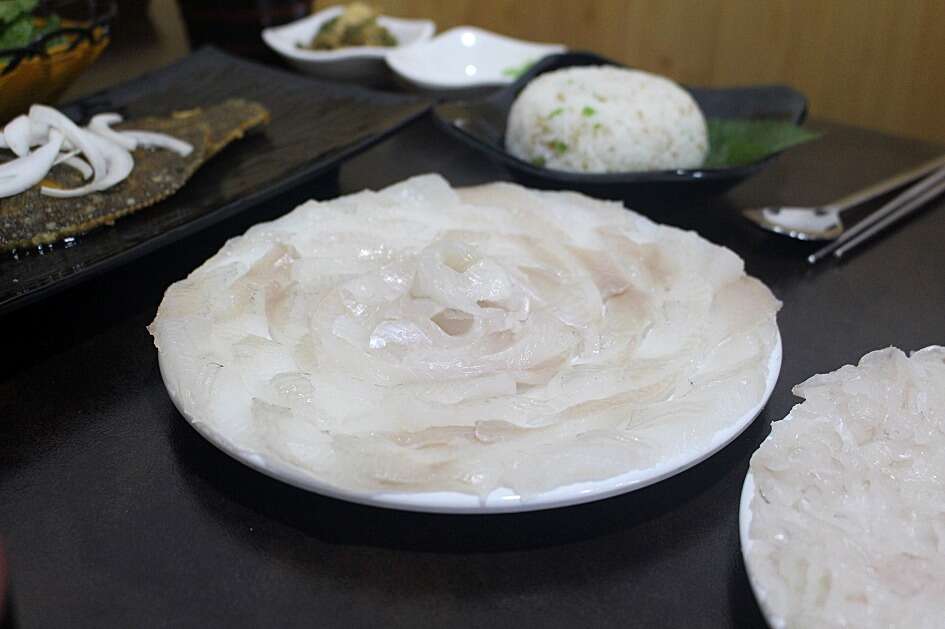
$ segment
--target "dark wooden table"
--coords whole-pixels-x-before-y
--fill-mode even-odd
[[[888,344],[910,350],[945,341],[945,208],[940,201],[844,262],[810,268],[803,259],[812,247],[759,232],[736,216],[736,207],[778,202],[813,203],[828,200],[936,154],[938,147],[834,125],[818,125],[828,133],[822,140],[794,151],[723,199],[652,213],[659,220],[693,229],[743,255],[749,272],[763,279],[784,303],[779,319],[785,346],[781,379],[766,409],[747,431],[719,454],[683,474],[640,491],[585,506],[508,516],[450,516],[403,513],[353,505],[296,490],[242,467],[202,439],[177,413],[164,391],[147,326],[165,289],[254,222],[281,215],[301,200],[383,186],[414,174],[436,170],[460,185],[506,177],[505,172],[443,136],[425,120],[342,167],[340,174],[184,240],[0,321],[0,532],[9,556],[13,625],[24,627],[154,627],[159,626],[360,627],[695,627],[764,626],[744,573],[737,533],[738,496],[751,453],[795,401],[789,389],[812,374],[834,369]]]

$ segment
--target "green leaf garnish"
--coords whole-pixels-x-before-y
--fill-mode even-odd
[[[547,118],[550,119],[555,117],[563,113],[564,109],[560,107],[554,110],[548,114]]]
[[[0,50],[26,47],[37,40],[61,28],[61,19],[54,13],[44,20],[34,17],[33,12],[38,4],[38,0],[0,0]],[[65,36],[52,38],[44,44],[47,49],[65,41]],[[0,69],[10,62],[13,57],[7,56],[0,56]]]
[[[510,66],[505,68],[501,71],[501,75],[516,79],[529,70],[536,61],[535,59],[529,59],[519,66]]]
[[[546,163],[546,159],[542,156],[538,156],[531,160],[532,164],[538,167],[544,167]]]
[[[36,36],[40,37],[44,36],[61,28],[61,20],[59,16],[53,13],[46,21],[44,25],[36,28]]]
[[[0,24],[10,24],[24,15],[30,14],[37,6],[39,0],[0,0]]]
[[[818,138],[820,134],[803,128],[789,122],[769,120],[723,119],[709,118],[707,122],[710,148],[703,167],[708,168],[721,168],[739,166],[756,162],[768,156],[799,144]]]
[[[596,114],[596,110],[592,107],[588,106],[584,106],[581,113],[585,117],[590,117]]]
[[[549,143],[549,147],[559,155],[564,154],[568,149],[568,145],[560,140],[555,140]]]
[[[12,22],[4,26],[0,34],[0,49],[19,48],[26,46],[33,40],[35,31],[32,18],[28,15],[23,15]]]
[[[53,13],[47,20],[45,25],[37,29],[35,38],[41,38],[62,28],[61,20],[59,16]],[[64,34],[46,41],[45,46],[48,51],[51,48],[67,41],[67,38]]]
[[[0,24],[7,24],[13,21],[17,17],[19,16],[19,9],[16,5],[17,3],[11,0],[2,0],[0,3]]]

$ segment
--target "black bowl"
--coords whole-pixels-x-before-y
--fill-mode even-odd
[[[542,73],[566,67],[592,65],[623,65],[592,53],[572,52],[545,57],[514,83],[481,100],[440,103],[432,111],[437,125],[451,135],[506,166],[517,181],[535,188],[577,190],[596,197],[618,199],[637,204],[664,205],[720,194],[761,170],[775,155],[770,156],[751,164],[734,167],[598,174],[573,173],[543,168],[517,158],[506,151],[504,140],[509,109],[520,91],[534,78]],[[706,117],[781,120],[802,123],[806,116],[807,102],[803,94],[787,86],[772,85],[728,88],[687,88],[699,105]]]

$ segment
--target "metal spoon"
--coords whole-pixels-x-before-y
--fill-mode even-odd
[[[945,165],[945,154],[909,170],[872,185],[862,190],[846,196],[820,207],[767,207],[742,210],[742,215],[765,230],[802,240],[832,240],[840,236],[845,230],[840,214],[845,211],[919,178]]]

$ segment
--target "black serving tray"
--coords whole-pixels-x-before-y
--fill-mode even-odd
[[[712,169],[692,169],[606,174],[588,174],[565,172],[540,167],[519,159],[506,151],[504,142],[508,113],[519,92],[539,74],[571,66],[602,65],[623,65],[593,53],[571,52],[545,57],[514,83],[481,100],[440,103],[434,109],[434,117],[439,127],[474,149],[505,165],[516,180],[531,187],[577,190],[594,196],[624,200],[633,205],[671,205],[719,194],[761,170],[774,156],[743,166]],[[709,88],[687,87],[707,117],[787,120],[800,125],[806,117],[807,101],[803,94],[787,86],[772,85],[728,88]]]
[[[210,104],[235,97],[258,101],[269,109],[272,122],[232,144],[203,166],[179,192],[162,202],[73,239],[37,248],[0,254],[0,314],[43,297],[107,269],[113,268],[236,214],[248,210],[292,188],[303,185],[407,125],[428,111],[432,101],[420,97],[378,92],[357,87],[313,80],[238,58],[209,47],[197,51],[177,63],[60,108],[65,114],[83,123],[93,114],[113,110],[131,119],[147,115],[164,115],[172,111]]]

